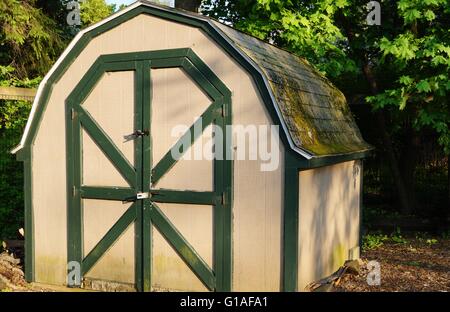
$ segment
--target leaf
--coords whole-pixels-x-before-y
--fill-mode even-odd
[[[413,81],[413,79],[411,77],[407,76],[401,76],[399,80],[400,83],[404,85],[410,85]]]
[[[429,92],[431,91],[431,87],[428,81],[426,80],[421,80],[418,84],[417,82],[416,89],[421,93],[425,92]]]
[[[346,0],[336,0],[335,3],[338,8],[343,8],[348,5],[348,1]]]
[[[410,9],[412,10],[407,10],[403,15],[404,19],[406,23],[410,23],[413,22],[421,17],[421,13],[419,10],[415,9]]]
[[[402,110],[406,107],[406,104],[409,97],[407,96],[403,96],[402,98],[401,96],[400,102],[399,109]]]
[[[425,10],[424,17],[429,21],[431,21],[435,19],[436,17],[436,16],[433,11],[429,10],[427,10],[426,12]]]

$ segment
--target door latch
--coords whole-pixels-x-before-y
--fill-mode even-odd
[[[150,194],[148,193],[137,193],[136,197],[138,200],[141,199],[145,199],[150,197]]]
[[[145,129],[147,130],[137,130],[131,134],[127,135],[124,136],[124,143],[135,139],[139,137],[148,136],[149,136],[149,130]]]
[[[150,197],[152,195],[149,193],[138,193],[134,196],[133,196],[126,198],[122,201],[123,204],[131,202],[135,202],[137,200],[146,199]]]

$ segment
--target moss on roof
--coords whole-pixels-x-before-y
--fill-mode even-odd
[[[261,69],[269,82],[272,92],[294,144],[299,148],[315,156],[320,156],[351,153],[369,150],[371,146],[364,141],[351,113],[343,93],[304,59],[286,51],[215,21],[212,22]]]

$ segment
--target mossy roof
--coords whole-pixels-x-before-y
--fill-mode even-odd
[[[372,149],[370,145],[364,141],[352,115],[343,93],[304,59],[286,51],[213,20],[213,22],[218,28],[261,69],[269,83],[274,98],[294,144],[299,148],[314,156],[320,156],[353,153]]]

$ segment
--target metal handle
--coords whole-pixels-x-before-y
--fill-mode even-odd
[[[149,130],[147,129],[143,130],[137,130],[131,134],[127,135],[124,136],[124,142],[127,142],[135,139],[139,137],[145,136],[149,136]]]

